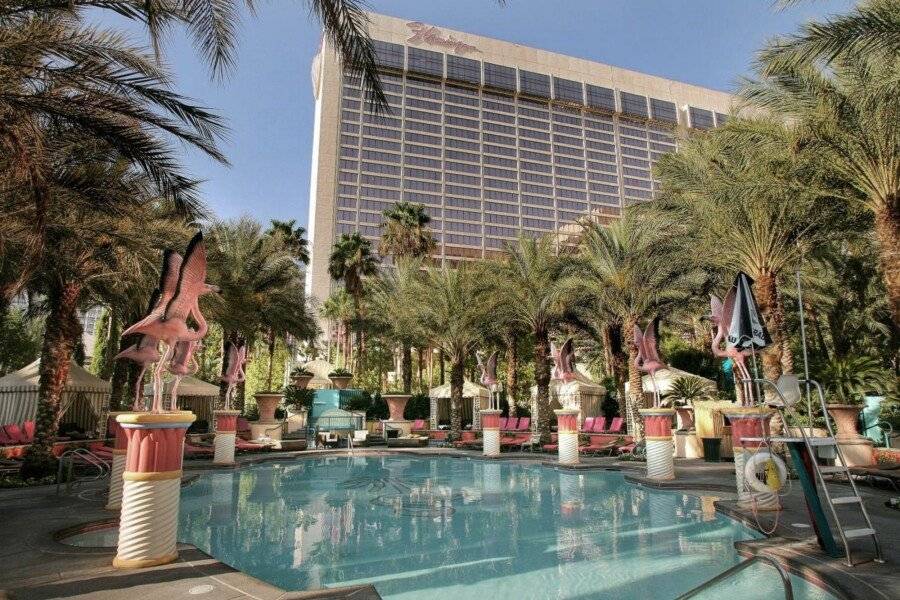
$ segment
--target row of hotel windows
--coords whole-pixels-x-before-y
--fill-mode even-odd
[[[616,90],[580,82],[448,54],[381,41],[374,41],[374,47],[378,64],[383,67],[427,75],[459,82],[541,98],[551,99],[634,116],[672,123],[676,123],[680,120],[677,108],[673,102],[620,91],[616,102]],[[723,124],[727,117],[723,114],[696,107],[688,107],[686,124],[690,127],[704,129]]]

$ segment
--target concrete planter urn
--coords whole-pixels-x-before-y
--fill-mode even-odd
[[[397,394],[385,394],[383,397],[388,405],[390,421],[404,421],[404,410],[411,396],[411,394],[399,393]]]
[[[683,406],[679,407],[675,407],[676,414],[677,428],[678,431],[690,431],[694,426],[694,412],[692,407],[688,406]]]
[[[275,416],[275,411],[282,399],[282,394],[273,392],[261,392],[254,395],[256,400],[259,412],[259,422],[272,423],[276,421]]]
[[[345,376],[341,375],[339,376],[329,376],[329,378],[336,389],[343,390],[348,388],[354,376],[350,375]]]
[[[309,383],[314,376],[310,374],[308,375],[300,375],[291,377],[291,382],[293,386],[299,389],[306,389]]]
[[[828,404],[826,407],[829,413],[834,420],[837,430],[836,437],[856,438],[859,434],[857,425],[862,406],[843,404]]]

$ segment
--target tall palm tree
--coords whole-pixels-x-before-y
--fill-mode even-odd
[[[549,440],[552,414],[551,415],[549,389],[550,377],[549,352],[551,331],[561,320],[571,299],[566,296],[567,289],[564,275],[567,259],[557,255],[553,242],[548,237],[540,238],[521,238],[517,244],[509,246],[507,259],[492,265],[498,309],[508,323],[516,325],[530,332],[534,338],[533,350],[537,401],[536,427],[544,440]]]
[[[338,327],[336,332],[338,343],[335,359],[338,365],[342,367],[350,364],[351,341],[350,336],[350,327],[355,314],[353,300],[346,290],[338,289],[329,296],[322,305],[320,314]]]
[[[579,277],[571,283],[582,295],[594,300],[599,309],[607,313],[609,319],[621,324],[624,345],[627,349],[630,392],[626,399],[625,415],[634,434],[640,435],[640,418],[636,410],[643,407],[643,392],[640,371],[636,367],[637,351],[635,346],[634,331],[636,326],[644,327],[645,322],[664,315],[672,308],[700,292],[707,278],[705,273],[690,264],[687,248],[681,248],[663,224],[653,222],[631,212],[620,221],[608,226],[589,225],[582,238],[578,254],[573,260],[572,270]]]
[[[879,62],[869,57],[862,58],[854,54],[842,54],[825,67],[816,63],[803,64],[795,68],[782,65],[774,58],[762,64],[760,78],[745,85],[742,93],[748,101],[791,119],[796,125],[796,140],[792,146],[816,157],[819,166],[838,192],[836,198],[871,212],[875,220],[874,228],[879,247],[879,259],[895,325],[900,326],[900,128],[897,124],[900,120],[900,82],[897,78],[896,57]],[[770,146],[780,147],[783,141],[775,136]]]
[[[355,326],[357,330],[357,361],[363,361],[362,353],[363,349],[362,299],[364,292],[364,280],[378,273],[378,260],[371,250],[371,243],[357,232],[350,234],[345,234],[334,244],[329,262],[329,273],[333,279],[343,281],[344,287],[354,300],[355,318]]]
[[[284,221],[273,219],[267,234],[273,236],[280,236],[283,244],[288,251],[300,262],[304,264],[309,264],[309,258],[308,241],[305,236],[306,232],[305,228],[296,225],[296,220],[292,219],[288,221]]]
[[[716,270],[729,281],[736,270],[742,270],[755,280],[755,292],[759,307],[773,340],[773,345],[762,354],[765,377],[775,380],[783,372],[793,372],[793,360],[785,323],[784,299],[778,284],[779,277],[794,267],[803,254],[835,236],[838,224],[847,220],[833,198],[834,191],[825,185],[810,153],[794,151],[795,133],[791,127],[768,120],[734,119],[723,128],[688,140],[677,153],[666,155],[656,166],[655,172],[661,182],[663,197],[656,207],[671,219],[692,224],[691,243],[698,250],[690,260]]]
[[[382,233],[380,245],[380,254],[392,256],[395,262],[405,259],[414,259],[424,257],[431,253],[435,247],[435,242],[428,228],[430,218],[423,205],[403,201],[384,211],[385,220],[382,225]],[[397,338],[401,345],[403,391],[408,393],[411,389],[412,377],[412,342],[416,340],[408,335],[402,335],[403,330],[392,326],[391,331],[402,333]],[[421,375],[421,359],[419,363]]]
[[[461,420],[460,409],[462,404],[465,362],[483,338],[493,313],[492,300],[485,286],[485,276],[478,264],[464,263],[457,268],[433,268],[426,270],[416,288],[396,299],[398,305],[403,302],[402,312],[409,312],[418,326],[418,330],[431,346],[442,350],[451,363],[450,382],[451,390],[450,403],[451,429],[453,437],[458,437],[461,430]]]

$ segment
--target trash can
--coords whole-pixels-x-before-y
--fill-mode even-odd
[[[704,457],[705,462],[720,462],[721,442],[721,438],[702,438]]]

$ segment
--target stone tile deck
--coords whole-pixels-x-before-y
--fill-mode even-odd
[[[305,592],[287,592],[241,573],[188,545],[180,545],[180,559],[173,564],[137,571],[123,571],[111,568],[113,548],[78,548],[60,543],[55,536],[61,531],[97,521],[115,521],[116,514],[103,509],[106,481],[84,485],[71,495],[57,496],[53,486],[0,491],[0,589],[0,599],[40,600],[53,598],[117,600],[193,598],[275,600],[334,598],[373,600],[380,598],[373,586]],[[577,469],[612,469],[626,472],[626,478],[637,484],[690,491],[720,498],[716,507],[722,512],[773,535],[765,539],[738,543],[737,550],[746,556],[762,552],[779,560],[790,570],[823,586],[840,598],[883,600],[900,598],[900,520],[896,511],[883,506],[892,493],[867,487],[859,487],[880,536],[888,563],[881,565],[871,562],[871,544],[860,539],[857,560],[863,562],[852,569],[818,551],[811,529],[795,526],[809,522],[799,484],[795,483],[785,499],[785,507],[776,524],[770,514],[757,517],[735,505],[733,464],[676,460],[677,480],[660,484],[643,479],[643,463],[619,461],[613,458],[585,457]],[[404,453],[482,458],[479,452],[436,448],[412,449],[389,449],[369,448],[356,453]],[[241,456],[239,466],[262,461],[300,458],[344,450],[271,453]],[[531,461],[557,466],[552,454],[504,453],[500,459]],[[207,461],[185,461],[185,471],[188,478],[214,467]]]

